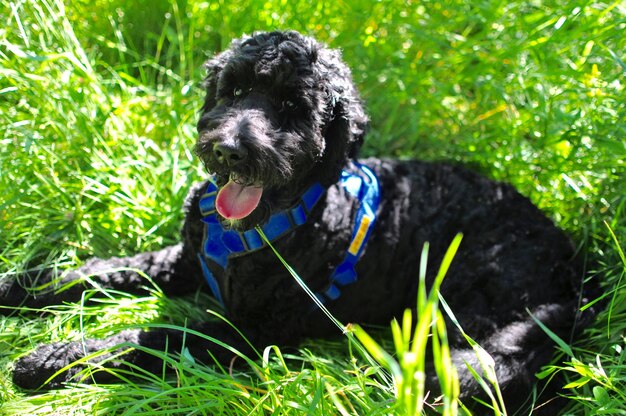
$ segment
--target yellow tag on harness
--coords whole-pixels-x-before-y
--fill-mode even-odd
[[[360,224],[355,236],[350,245],[348,251],[351,255],[356,255],[361,247],[368,230],[371,223],[371,218],[367,216],[363,216]]]

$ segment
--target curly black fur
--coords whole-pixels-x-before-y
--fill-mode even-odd
[[[507,184],[496,183],[460,167],[437,163],[369,159],[361,161],[378,175],[383,193],[376,226],[357,268],[359,282],[343,288],[341,298],[327,305],[340,321],[387,325],[390,320],[415,305],[420,252],[425,242],[430,242],[429,282],[455,234],[464,232],[463,242],[441,291],[465,330],[492,354],[508,406],[517,407],[527,399],[535,382],[534,373],[550,359],[554,345],[532,319],[531,314],[561,336],[569,338],[576,326],[582,275],[572,242],[524,197]],[[346,253],[359,203],[338,184],[341,169],[354,169],[353,163],[366,132],[368,121],[346,65],[341,60],[339,52],[295,32],[271,32],[235,40],[229,49],[207,62],[206,96],[199,121],[196,153],[221,186],[229,180],[264,187],[262,202],[248,217],[234,221],[221,219],[226,225],[243,231],[263,222],[274,212],[290,207],[311,184],[320,182],[328,189],[306,223],[274,243],[278,250],[314,291],[322,291],[329,286],[329,276]],[[228,317],[259,348],[269,344],[296,345],[305,337],[329,337],[338,332],[296,284],[269,248],[231,259],[226,270],[210,265],[220,285]],[[197,258],[204,237],[198,202],[207,185],[193,186],[185,207],[186,215],[180,244],[129,258],[93,259],[64,277],[62,282],[77,281],[85,273],[103,287],[141,293],[143,278],[121,266],[146,271],[169,296],[207,288]],[[197,359],[209,361],[208,350],[220,360],[228,361],[231,353],[206,340],[170,330],[155,329],[148,332],[128,330],[112,338],[81,343],[45,345],[17,362],[13,380],[21,387],[36,388],[59,369],[87,353],[126,342],[160,348],[181,349],[183,341]],[[3,281],[0,287],[1,304],[38,306],[79,299],[85,283],[78,283],[65,292],[29,296],[16,281]],[[464,399],[481,392],[463,363],[467,361],[480,369],[475,355],[459,333],[452,331],[453,359],[459,368]],[[248,346],[227,324],[198,322],[192,328],[223,340],[242,351],[250,351]],[[157,357],[135,351],[124,358],[147,369],[159,368]],[[72,370],[56,377],[47,387],[56,387],[73,376]],[[49,272],[42,279],[49,279],[56,274]]]
[[[326,186],[336,183],[347,158],[356,154],[362,142],[368,121],[350,76],[349,70],[341,60],[338,52],[324,47],[311,38],[305,38],[295,32],[265,34],[234,41],[230,49],[205,64],[208,71],[205,83],[207,93],[198,126],[199,136],[195,151],[211,172],[215,173],[218,185],[223,185],[234,173],[241,181],[262,184],[268,189],[261,208],[236,227],[246,230],[267,219],[271,212],[289,207],[314,181]],[[244,162],[233,167],[216,159],[214,148],[216,142],[246,149],[249,157]]]

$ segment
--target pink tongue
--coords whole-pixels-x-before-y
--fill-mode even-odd
[[[216,208],[219,214],[226,219],[237,220],[244,218],[250,214],[257,207],[263,192],[263,187],[248,186],[244,186],[236,183],[231,180],[220,190],[216,198]]]

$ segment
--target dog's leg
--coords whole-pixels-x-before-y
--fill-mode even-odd
[[[177,244],[158,251],[143,253],[131,257],[103,259],[93,258],[77,269],[67,272],[50,269],[14,277],[0,277],[0,314],[3,307],[12,307],[23,306],[35,308],[66,302],[75,302],[80,300],[85,289],[113,289],[134,294],[142,293],[152,286],[146,276],[166,293],[176,295],[192,290],[197,286],[190,283],[201,273],[196,259],[191,259],[185,254],[182,244]]]
[[[531,405],[540,406],[533,414],[554,414],[554,406],[558,406],[558,390],[563,385],[561,380],[553,380],[549,383],[538,380],[536,375],[556,352],[556,343],[540,328],[532,317],[528,315],[527,319],[513,322],[500,329],[480,343],[492,358],[498,384],[503,387],[502,393],[509,413],[514,414],[520,409],[527,408]],[[483,366],[475,351],[470,348],[452,349],[452,360],[458,371],[461,388],[461,398],[467,406],[477,407],[472,397],[477,397],[489,403],[490,400],[468,369],[468,364],[479,374],[484,374]],[[531,312],[532,316],[540,321],[553,332],[567,341],[571,335],[572,327],[576,317],[576,302],[564,305],[553,304],[540,306]],[[535,384],[537,388],[537,396],[535,404],[530,394]],[[487,384],[491,387],[488,378],[484,377]]]
[[[164,367],[161,352],[177,353],[185,349],[195,360],[212,365],[213,359],[227,365],[237,354],[232,350],[221,347],[212,337],[246,356],[254,350],[236,331],[223,321],[190,325],[189,330],[180,330],[157,328],[146,331],[138,329],[125,330],[106,339],[91,339],[66,343],[57,343],[41,345],[34,352],[17,360],[13,374],[14,383],[24,389],[45,389],[60,388],[64,382],[111,382],[116,380],[115,371],[110,370],[118,370],[124,377],[128,377],[133,368],[138,368],[157,375],[162,374]],[[94,357],[84,359],[93,353]],[[88,367],[93,371],[83,371]]]

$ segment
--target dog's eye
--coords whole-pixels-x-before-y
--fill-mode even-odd
[[[297,105],[293,102],[289,100],[286,100],[282,102],[282,110],[286,110],[291,111],[297,108]]]
[[[236,97],[241,97],[243,94],[243,89],[239,88],[235,88],[233,91],[233,96]]]

